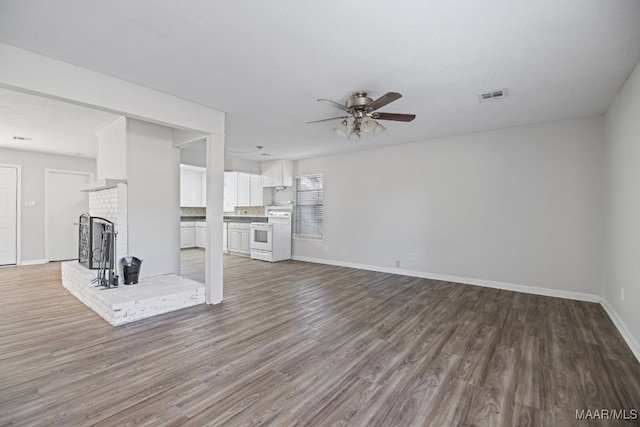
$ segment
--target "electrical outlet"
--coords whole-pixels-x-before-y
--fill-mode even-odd
[[[396,267],[400,267],[400,262],[398,259],[396,262]]]
[[[416,260],[416,255],[415,253],[411,253],[410,255],[410,259],[413,261]]]
[[[624,301],[624,296],[625,298],[624,292],[624,288],[621,288],[621,301]]]

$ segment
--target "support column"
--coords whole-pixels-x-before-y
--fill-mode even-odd
[[[207,192],[206,215],[207,228],[206,245],[206,268],[205,279],[207,304],[217,304],[223,301],[223,240],[222,236],[223,230],[224,153],[224,135],[212,134],[206,138]]]

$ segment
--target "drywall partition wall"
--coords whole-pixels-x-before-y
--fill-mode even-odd
[[[95,160],[77,157],[56,155],[26,151],[0,148],[0,163],[5,164],[20,165],[22,173],[21,190],[21,264],[44,263],[44,169],[52,169],[95,173]]]
[[[127,119],[127,174],[129,255],[142,259],[141,277],[146,277],[173,273],[180,275],[180,212],[179,185],[180,181],[179,170],[180,154],[179,149],[173,148],[171,129],[166,127],[136,120]]]
[[[640,361],[640,273],[640,109],[640,66],[638,64],[616,97],[606,116],[607,126],[607,158],[606,175],[607,189],[606,212],[605,269],[603,289],[604,303]]]
[[[224,162],[225,167],[225,171],[232,171],[248,173],[253,174],[262,174],[261,162],[252,161],[248,160],[235,158],[225,157]]]
[[[324,241],[294,240],[293,253],[296,258],[349,265],[420,276],[438,278],[596,301],[600,293],[602,268],[603,216],[603,128],[601,117],[539,124],[297,161],[297,174],[322,172],[324,176]]]
[[[0,67],[0,85],[9,89],[17,89],[70,102],[124,115],[128,117],[169,125],[177,128],[205,133],[210,132],[224,136],[224,113],[220,111],[122,80],[8,45],[0,42],[0,56],[4,63],[11,63],[12,67]]]
[[[206,153],[203,151],[188,149],[180,148],[180,163],[192,166],[201,167],[206,167]]]
[[[32,93],[119,114],[131,118],[143,120],[183,130],[196,132],[206,136],[207,146],[207,189],[209,195],[215,197],[207,200],[207,232],[210,249],[207,253],[206,262],[208,272],[206,281],[207,289],[207,302],[219,303],[222,298],[222,263],[223,186],[225,114],[217,110],[109,76],[40,55],[2,43],[0,43],[0,57],[6,63],[11,63],[12,67],[0,67],[0,87]]]
[[[125,117],[122,117],[96,133],[97,139],[96,174],[98,180],[103,179],[126,179],[126,169],[127,165],[126,150],[127,122]]]

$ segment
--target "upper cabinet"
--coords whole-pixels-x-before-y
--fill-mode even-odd
[[[263,179],[262,175],[253,175],[253,173],[250,177],[250,206],[263,206],[263,187],[262,183]]]
[[[224,172],[224,190],[223,194],[224,199],[223,204],[223,210],[226,212],[233,212],[235,207],[238,206],[238,197],[237,172]]]
[[[235,206],[263,206],[263,200],[262,175],[258,175],[240,172],[224,172],[224,193],[223,210],[227,212],[234,211]],[[181,165],[180,198],[182,207],[206,207],[206,169],[185,165]]]
[[[250,174],[238,172],[237,175],[237,206],[250,206],[251,196],[251,187]]]
[[[207,169],[184,165],[180,165],[180,205],[184,207],[206,207],[206,170]]]
[[[263,206],[263,200],[262,176],[240,172],[224,172],[224,211],[233,211],[236,206]]]
[[[293,162],[290,160],[275,160],[277,161],[262,162],[262,179],[263,177],[262,186],[265,187],[291,187],[293,184]]]

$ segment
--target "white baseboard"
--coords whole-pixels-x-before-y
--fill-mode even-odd
[[[44,259],[38,259],[34,260],[29,260],[21,261],[20,264],[22,266],[34,265],[45,264],[49,262],[48,260]]]
[[[626,324],[620,317],[610,304],[604,299],[601,302],[601,304],[628,345],[638,361],[640,362],[640,345],[633,336],[630,332]]]
[[[534,294],[590,302],[601,302],[601,296],[599,295],[569,291],[546,288],[527,286],[487,280],[445,275],[419,271],[408,270],[399,268],[394,268],[352,263],[315,258],[294,256],[292,259],[302,261],[332,265],[375,271],[428,279],[445,281],[485,287]]]

